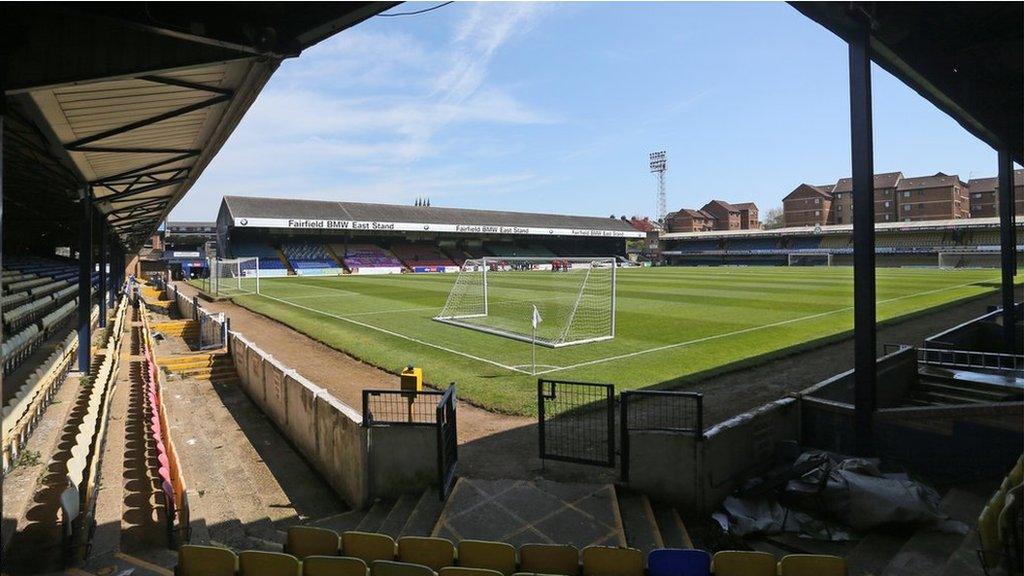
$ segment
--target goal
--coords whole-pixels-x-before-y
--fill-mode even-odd
[[[209,274],[204,283],[207,292],[217,296],[223,295],[228,296],[244,294],[259,293],[259,284],[260,276],[259,259],[255,257],[231,258],[212,258],[208,260],[209,268]]]
[[[788,266],[832,266],[833,262],[833,254],[829,253],[797,253],[791,252],[787,254],[788,260],[787,262]]]
[[[938,253],[938,266],[942,269],[973,268],[1000,268],[1001,264],[1001,253],[992,251],[949,251]]]
[[[611,339],[615,333],[615,312],[616,264],[614,258],[587,258],[487,257],[465,261],[442,309],[433,319],[441,322],[554,348]]]

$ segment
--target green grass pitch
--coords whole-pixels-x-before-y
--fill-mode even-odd
[[[611,383],[621,390],[646,387],[684,379],[741,362],[755,362],[795,346],[847,332],[852,328],[852,268],[638,268],[618,270],[616,336],[612,340],[554,349],[541,347],[536,349],[539,376],[555,379]],[[409,363],[422,367],[427,381],[438,388],[456,381],[461,398],[494,410],[517,414],[535,414],[536,377],[531,374],[531,344],[432,320],[444,304],[457,274],[273,278],[261,280],[261,295],[238,295],[234,301],[369,363],[396,372]],[[878,269],[877,278],[878,320],[884,321],[998,289],[998,270]],[[552,274],[548,272],[526,272],[518,274]]]

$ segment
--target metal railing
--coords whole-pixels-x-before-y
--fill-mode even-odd
[[[362,407],[363,425],[368,427],[379,426],[434,426],[438,423],[437,408],[443,393],[438,391],[428,391],[410,392],[399,390],[362,390]]]
[[[539,379],[537,383],[539,453],[541,460],[546,459],[611,467],[615,466],[615,438],[614,385]]]
[[[703,394],[693,392],[643,390],[624,391],[620,397],[620,448],[621,478],[625,482],[629,480],[630,432],[670,432],[691,435],[698,439],[703,438]]]
[[[1024,376],[1024,355],[1002,353],[939,349],[919,348],[917,351],[919,364],[923,364],[968,369],[979,369],[1013,373]]]

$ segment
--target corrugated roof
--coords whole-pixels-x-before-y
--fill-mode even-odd
[[[905,178],[901,180],[897,188],[899,191],[930,188],[947,186],[951,186],[958,183],[963,184],[960,180],[957,175],[947,175],[941,172],[931,176]]]
[[[628,222],[615,218],[515,212],[439,207],[412,206],[368,203],[232,196],[225,196],[224,201],[232,218],[256,218],[366,221],[466,225],[471,226],[517,226],[539,228],[572,228],[632,232],[636,231]]]
[[[873,185],[875,189],[895,188],[903,176],[901,172],[885,173],[875,174],[873,178]],[[833,193],[843,193],[852,192],[852,178],[840,178],[831,191]]]

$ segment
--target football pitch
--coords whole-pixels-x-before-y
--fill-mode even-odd
[[[455,381],[461,398],[490,409],[515,414],[534,414],[537,378],[610,383],[621,389],[642,388],[704,374],[741,362],[747,363],[852,329],[852,268],[685,268],[620,268],[617,281],[616,333],[614,339],[560,348],[536,347],[536,376],[531,343],[433,321],[444,305],[457,274],[267,278],[260,281],[260,294],[236,295],[233,301],[371,364],[396,373],[409,363],[423,368],[426,381],[439,388]],[[895,269],[877,271],[877,315],[881,322],[998,289],[998,270]],[[538,277],[536,291],[519,295],[523,301],[551,299],[551,289]],[[529,275],[548,275],[552,272],[519,272],[518,283],[530,285]],[[530,324],[529,312],[520,306],[525,326]]]

